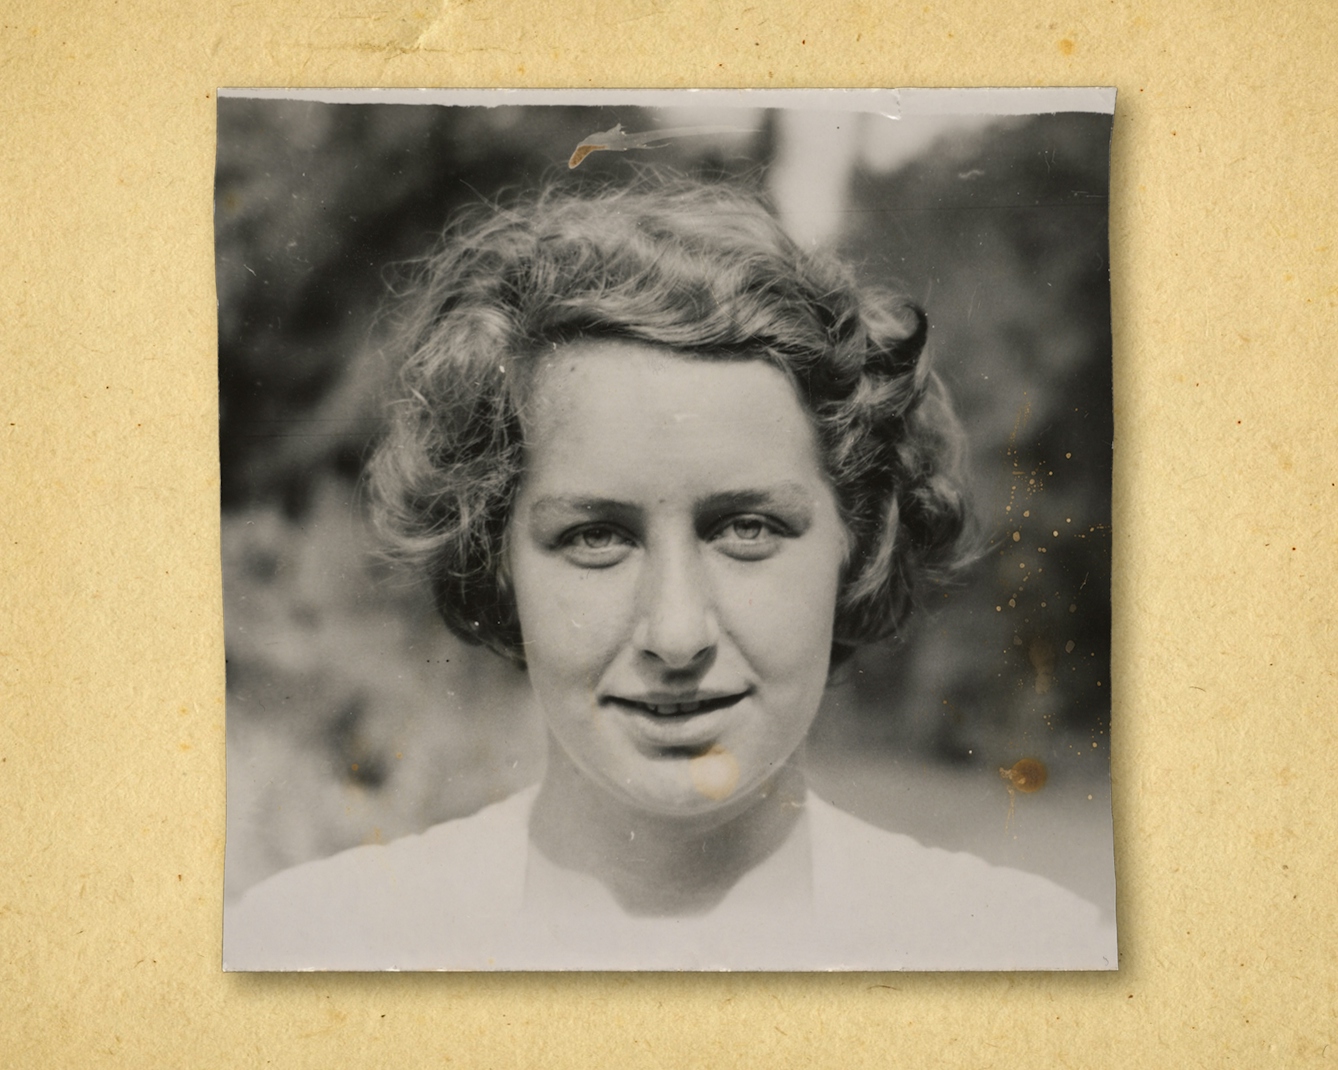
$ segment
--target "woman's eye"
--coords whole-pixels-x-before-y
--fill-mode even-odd
[[[744,560],[759,560],[770,556],[779,549],[782,533],[778,527],[764,518],[756,516],[741,516],[730,519],[717,528],[711,540],[721,551],[733,557]]]
[[[580,567],[591,568],[607,567],[621,561],[633,547],[632,541],[613,527],[596,525],[579,529],[567,535],[562,541],[559,548],[565,557]]]

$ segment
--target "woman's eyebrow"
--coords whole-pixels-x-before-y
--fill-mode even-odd
[[[799,482],[785,481],[766,487],[733,489],[709,494],[695,502],[696,513],[714,516],[727,513],[757,510],[771,510],[784,513],[796,522],[811,520],[815,502],[810,490]],[[641,515],[642,509],[634,503],[594,495],[543,495],[532,502],[528,511],[532,520],[540,524],[569,523],[575,518],[591,517],[630,521]]]
[[[635,506],[627,502],[594,496],[572,495],[547,495],[537,498],[529,507],[531,518],[541,523],[556,521],[567,522],[574,516],[594,516],[619,518],[637,511]]]
[[[811,492],[800,483],[787,481],[770,486],[758,488],[745,488],[711,494],[698,502],[699,511],[710,514],[761,509],[777,510],[788,514],[798,520],[810,519],[815,505]]]

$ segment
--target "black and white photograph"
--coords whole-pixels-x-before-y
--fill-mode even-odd
[[[227,775],[223,956],[225,970],[1117,970],[1110,761],[1112,373],[1108,193],[1114,90],[656,91],[232,91],[219,92],[215,203]]]

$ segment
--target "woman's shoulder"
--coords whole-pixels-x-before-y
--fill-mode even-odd
[[[815,895],[820,914],[842,928],[842,945],[856,953],[877,954],[880,963],[869,968],[943,969],[1116,969],[1115,923],[1094,904],[1042,876],[990,863],[969,853],[926,846],[911,837],[883,830],[810,795],[808,810],[813,840]]]
[[[528,817],[536,791],[533,787],[464,818],[448,821],[384,845],[365,845],[285,870],[257,884],[224,910],[224,969],[234,970],[381,969],[439,968],[444,960],[462,968],[486,965],[497,927],[505,926],[519,908],[523,888]]]

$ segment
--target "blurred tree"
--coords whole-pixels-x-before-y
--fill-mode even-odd
[[[871,650],[862,657],[854,680],[867,731],[925,743],[949,759],[1074,743],[1059,728],[1099,737],[1108,729],[1111,447],[1111,343],[1107,244],[1109,115],[1062,114],[1000,120],[982,129],[941,138],[912,162],[888,175],[866,170],[855,178],[847,249],[874,279],[894,278],[928,309],[936,363],[951,385],[972,444],[976,498],[991,550],[966,589],[958,592],[893,656]],[[891,694],[901,703],[901,717],[889,720],[884,712]]]

